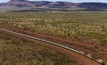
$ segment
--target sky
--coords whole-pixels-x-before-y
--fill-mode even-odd
[[[75,3],[82,2],[100,2],[107,3],[107,0],[29,0],[32,1],[60,1],[73,2],[77,2]],[[0,0],[0,3],[7,2],[10,0]]]

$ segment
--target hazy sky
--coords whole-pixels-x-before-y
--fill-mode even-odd
[[[30,0],[33,1],[63,1],[76,2],[102,2],[107,3],[107,0]],[[0,0],[0,2],[8,2],[10,0]]]

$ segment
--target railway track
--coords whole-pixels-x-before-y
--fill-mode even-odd
[[[93,61],[98,65],[102,65],[102,63],[95,60],[95,59],[87,57],[87,56],[80,53],[80,51],[70,47],[60,44],[56,43],[57,42],[52,42],[47,40],[35,37],[24,34],[12,31],[8,29],[4,28],[0,28],[0,32],[1,31],[9,33],[16,35],[21,36],[35,40],[41,41],[46,43],[60,47],[71,51],[77,53],[75,54],[80,54],[78,55],[84,56],[92,61]],[[87,63],[87,65],[88,65],[88,64]],[[93,65],[93,64],[92,63],[92,65]]]

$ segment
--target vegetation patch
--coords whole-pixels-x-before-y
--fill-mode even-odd
[[[18,28],[28,30],[35,32],[46,34],[59,37],[68,39],[75,38],[79,40],[84,41],[95,43],[101,44],[101,45],[105,46],[107,41],[107,30],[106,32],[107,26],[107,21],[106,16],[107,18],[107,12],[105,11],[93,11],[95,12],[89,11],[73,11],[69,12],[52,12],[54,13],[50,12],[22,12],[24,13],[20,12],[9,12],[1,13],[0,16],[0,21],[3,23],[5,23]]]
[[[76,61],[72,60],[71,60],[66,56],[51,49],[40,45],[38,44],[23,40],[19,38],[17,38],[13,36],[7,35],[3,33],[0,33],[0,65],[78,65]]]

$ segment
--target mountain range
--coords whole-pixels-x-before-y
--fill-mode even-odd
[[[84,3],[79,3],[65,2],[56,1],[58,2],[43,1],[35,1],[21,0],[11,0],[8,2],[4,3],[0,3],[0,8],[9,8],[16,7],[20,8],[29,7],[42,8],[69,8],[70,9],[75,8],[88,9],[107,9],[107,3],[94,3],[96,2],[92,3],[94,2]]]

